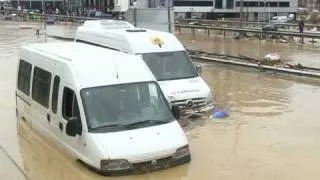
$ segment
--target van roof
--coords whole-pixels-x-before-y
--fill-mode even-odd
[[[136,54],[142,53],[161,52],[180,51],[184,51],[185,49],[181,43],[173,34],[165,32],[155,30],[140,28],[133,28],[129,27],[119,28],[110,27],[112,28],[105,27],[99,28],[93,25],[91,26],[87,25],[85,26],[81,26],[77,29],[76,36],[76,40],[80,40],[104,46],[126,52]]]
[[[134,28],[134,25],[129,23],[130,22],[115,20],[86,20],[83,24],[83,26],[88,27],[93,27],[103,29],[107,28],[109,29],[113,29],[130,28]]]
[[[42,55],[59,62],[71,65],[75,79],[80,87],[78,88],[83,88],[101,86],[116,84],[121,84],[138,82],[155,81],[154,76],[142,60],[141,57],[124,53],[118,51],[114,51],[99,47],[88,45],[83,43],[69,42],[57,42],[53,43],[40,43],[24,46],[23,49],[28,49],[28,50]]]

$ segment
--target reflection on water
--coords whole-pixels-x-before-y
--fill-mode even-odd
[[[290,97],[288,93],[290,87],[293,85],[292,82],[283,80],[276,77],[269,76],[263,73],[260,74],[256,72],[252,71],[251,72],[247,69],[239,69],[236,71],[231,71],[227,69],[219,69],[223,66],[216,65],[210,67],[203,75],[218,94],[216,98],[217,103],[226,106],[230,106],[230,110],[234,113],[236,112],[242,114],[240,115],[257,117],[264,116],[275,116],[283,114],[289,109],[288,105],[290,102]],[[227,92],[227,94],[223,94],[223,92]]]
[[[0,143],[22,167],[31,180],[45,180],[118,179],[147,179],[154,180],[159,179],[180,180],[193,179],[245,180],[252,179],[267,180],[300,179],[317,180],[320,174],[318,170],[320,163],[320,130],[319,111],[320,81],[299,79],[288,77],[278,76],[244,68],[238,68],[216,64],[207,64],[203,70],[203,76],[215,93],[215,97],[218,107],[226,109],[230,112],[230,117],[222,120],[214,120],[206,118],[194,120],[185,128],[191,147],[192,163],[165,170],[141,175],[108,178],[90,171],[83,165],[73,160],[62,152],[50,141],[40,136],[27,125],[22,123],[22,130],[19,139],[16,135],[15,102],[14,97],[16,64],[19,47],[24,44],[43,41],[43,38],[36,39],[33,30],[19,30],[14,27],[0,25],[0,64],[0,106],[1,110],[0,133]],[[57,31],[63,27],[55,27]],[[1,163],[0,168],[6,165]],[[303,58],[308,59],[308,54]],[[54,40],[48,38],[49,42]]]

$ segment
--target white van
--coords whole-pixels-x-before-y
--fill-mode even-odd
[[[16,97],[16,107],[18,123],[18,130],[20,120],[24,120],[33,128],[50,139],[54,140],[57,145],[77,159],[99,171],[107,174],[139,171],[145,168],[152,169],[160,169],[188,162],[191,158],[187,139],[182,129],[175,119],[179,119],[179,110],[178,106],[172,106],[172,111],[153,75],[140,57],[85,44],[72,42],[60,42],[28,45],[22,48],[18,65]]]
[[[205,109],[208,107],[212,107],[212,94],[210,88],[198,73],[196,69],[182,44],[174,35],[170,33],[146,29],[136,28],[131,24],[125,21],[105,20],[88,20],[81,26],[77,28],[75,41],[82,42],[124,52],[131,54],[141,55],[143,59],[155,76],[161,88],[169,102],[176,105],[185,110],[198,110]]]

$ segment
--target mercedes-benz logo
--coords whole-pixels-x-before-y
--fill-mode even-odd
[[[186,103],[187,108],[188,107],[192,107],[194,104],[192,100],[188,100]]]
[[[152,160],[151,162],[151,166],[156,166],[158,164],[157,160]]]

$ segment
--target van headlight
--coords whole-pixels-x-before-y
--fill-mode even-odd
[[[121,159],[119,160],[102,160],[101,163],[101,170],[106,171],[110,171],[123,170],[127,170],[131,168],[130,164],[127,160]]]
[[[173,156],[173,159],[180,159],[186,156],[190,155],[189,146],[187,145],[183,147],[177,149]]]
[[[209,92],[207,98],[207,104],[209,104],[213,103],[213,96],[211,92]]]

